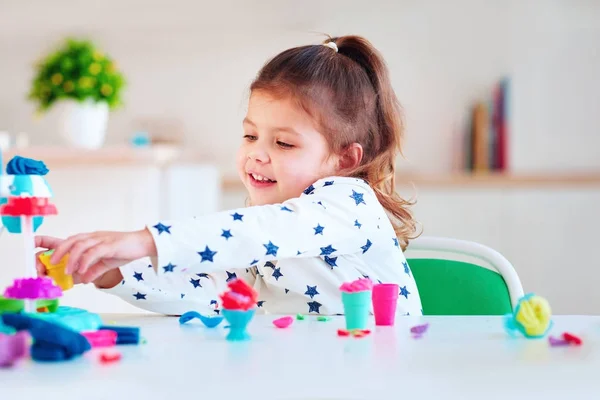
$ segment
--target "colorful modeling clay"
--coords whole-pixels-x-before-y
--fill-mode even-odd
[[[119,361],[121,358],[121,354],[118,352],[105,352],[101,354],[100,355],[99,359],[101,363],[109,363]]]
[[[272,321],[275,326],[279,328],[286,328],[290,326],[293,322],[294,319],[290,316],[286,316],[286,317],[279,318]]]
[[[9,335],[0,333],[0,367],[9,367],[13,365],[27,354],[27,350],[29,339],[29,335],[24,331]]]
[[[582,344],[582,340],[578,337],[574,335],[567,332],[564,332],[562,336],[564,340],[568,342],[569,344],[573,344],[578,346]]]
[[[393,326],[395,322],[396,311],[399,294],[399,286],[396,284],[378,284],[373,286],[372,291],[372,297],[373,309],[375,320],[375,324],[378,326]]]
[[[551,347],[556,347],[569,346],[570,343],[566,340],[553,337],[554,336],[549,336],[548,340]]]
[[[0,214],[3,216],[10,216],[14,217],[27,216],[31,217],[38,216],[57,215],[57,210],[55,205],[49,203],[48,199],[43,197],[9,197],[8,202],[0,207]]]
[[[317,319],[317,321],[324,322],[330,321],[331,319],[330,317],[324,316],[318,316]]]
[[[5,289],[4,296],[5,298],[14,299],[30,299],[34,300],[41,299],[55,299],[62,296],[62,290],[57,286],[55,286],[51,279],[44,277],[39,277],[35,278],[15,279],[13,285]]]
[[[139,344],[140,340],[140,327],[134,327],[114,326],[101,326],[99,330],[110,330],[116,332],[117,336],[116,345],[128,344]]]
[[[193,319],[197,318],[201,320],[204,325],[209,328],[213,328],[217,326],[221,323],[224,318],[220,315],[210,316],[205,316],[197,312],[193,311],[189,311],[181,315],[179,319],[179,324],[184,324],[188,322]]]
[[[413,335],[419,337],[425,333],[428,329],[429,325],[429,323],[424,323],[426,324],[418,325],[417,325],[411,328],[410,331]]]
[[[226,339],[232,341],[248,340],[250,337],[246,329],[249,323],[252,319],[255,313],[255,306],[258,299],[258,293],[244,281],[241,279],[234,279],[227,284],[230,290],[220,295],[222,307],[222,314],[229,323],[230,328]]]
[[[541,338],[545,336],[552,327],[551,312],[550,306],[546,299],[531,293],[522,297],[518,302],[513,313],[505,315],[505,327],[510,334],[516,330],[523,334],[526,338]]]
[[[370,313],[372,283],[370,279],[362,278],[352,282],[342,284],[340,288],[342,301],[343,305],[346,325],[346,330],[363,329],[366,327]]]
[[[6,165],[6,173],[10,175],[46,175],[49,171],[44,162],[28,158],[22,157],[17,155],[12,158]]]
[[[234,279],[227,284],[230,290],[220,295],[222,302],[222,306],[224,309],[235,310],[248,310],[256,305],[258,298],[258,293],[243,280],[241,279]]]
[[[299,320],[304,320],[305,318],[305,316],[299,313],[299,314],[296,315],[296,319]]]
[[[343,292],[351,293],[355,292],[368,291],[372,290],[373,286],[372,281],[367,278],[361,278],[354,281],[350,282],[343,283],[339,289]]]
[[[27,330],[30,334],[34,341],[30,351],[32,359],[39,361],[59,361],[68,360],[80,355],[91,349],[90,344],[86,338],[80,334],[70,329],[24,314],[3,314],[1,317],[4,323],[13,327],[18,331]]]
[[[87,339],[90,344],[92,348],[101,347],[109,347],[117,345],[117,332],[110,330],[97,330],[99,331],[83,332],[80,333]]]
[[[54,250],[50,250],[41,254],[39,257],[40,262],[46,267],[46,275],[53,279],[56,284],[64,291],[71,289],[74,285],[73,279],[71,275],[66,274],[65,271],[68,260],[69,254],[65,255],[57,264],[52,264],[50,260]]]

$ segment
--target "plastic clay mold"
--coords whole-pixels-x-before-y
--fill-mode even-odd
[[[194,311],[190,311],[181,315],[179,319],[179,324],[184,324],[196,318],[200,320],[205,326],[209,328],[213,328],[219,325],[223,321],[224,317],[219,315],[211,316],[206,316]]]
[[[15,279],[13,285],[5,289],[4,296],[5,298],[14,299],[30,299],[34,300],[41,299],[54,299],[62,296],[62,291],[59,287],[55,285],[51,279],[44,277],[39,277],[35,278]]]
[[[99,329],[103,322],[99,315],[82,309],[63,306],[61,306],[53,313],[38,313],[29,315],[35,318],[44,320],[73,330],[77,332],[90,331],[95,331]]]

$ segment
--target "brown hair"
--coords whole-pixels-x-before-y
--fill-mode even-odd
[[[408,208],[412,203],[401,198],[395,191],[395,167],[396,157],[401,151],[401,139],[403,135],[403,123],[400,105],[391,85],[386,64],[380,54],[368,40],[358,36],[343,36],[329,39],[324,43],[334,42],[336,46],[312,45],[291,48],[277,55],[263,67],[250,87],[251,91],[266,91],[275,96],[290,96],[317,121],[330,146],[332,152],[339,154],[352,143],[359,143],[363,148],[363,157],[358,168],[344,173],[348,176],[358,177],[367,181],[375,192],[379,201],[387,211],[403,250],[416,232],[416,223]]]

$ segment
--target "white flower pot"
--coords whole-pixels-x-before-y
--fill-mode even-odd
[[[69,145],[73,147],[92,149],[98,149],[104,144],[106,134],[109,112],[109,108],[107,102],[95,102],[92,100],[87,100],[83,102],[66,101],[63,107],[61,117],[61,133]]]

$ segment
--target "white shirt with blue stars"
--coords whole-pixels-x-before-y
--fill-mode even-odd
[[[153,236],[157,250],[157,259],[141,259],[121,267],[124,280],[120,285],[103,291],[111,293],[140,308],[167,315],[180,315],[188,311],[210,313],[219,312],[219,294],[227,290],[227,282],[236,278],[242,278],[259,292],[258,311],[274,314],[313,314],[327,315],[344,314],[339,287],[342,283],[365,277],[370,278],[375,283],[397,283],[400,288],[397,311],[398,315],[422,315],[422,308],[416,284],[385,211],[370,186],[364,180],[347,177],[330,177],[319,180],[305,190],[302,195],[279,204],[250,207],[208,214],[182,221],[162,221],[148,227]]]

